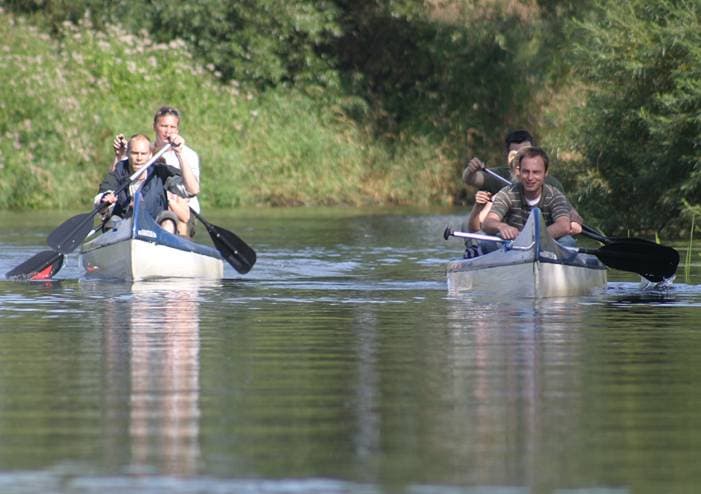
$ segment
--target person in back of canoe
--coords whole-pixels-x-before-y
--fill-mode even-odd
[[[485,186],[485,190],[478,190],[475,195],[475,201],[465,224],[466,231],[471,232],[477,232],[481,231],[481,224],[484,220],[490,209],[492,204],[491,199],[494,193],[489,190],[491,186]],[[519,151],[511,150],[508,156],[509,169],[513,169],[513,174],[514,180],[518,180],[518,167],[511,164]],[[486,175],[487,178],[494,179],[491,175]],[[504,187],[503,183],[497,191]],[[497,187],[493,183],[492,188]]]
[[[197,196],[200,190],[200,164],[198,154],[187,145],[184,138],[180,134],[180,126],[181,114],[175,107],[163,106],[156,111],[153,118],[153,129],[155,134],[154,151],[155,153],[167,143],[171,144],[172,148],[164,153],[161,158],[167,165],[180,170],[187,195],[187,202],[183,205],[180,201],[176,204],[171,204],[171,208],[176,214],[181,215],[174,208],[187,209],[188,205],[199,214],[200,208]],[[119,134],[115,138],[113,142],[115,157],[112,167],[112,171],[117,163],[123,156],[126,150],[126,141],[123,135]],[[192,214],[187,226],[188,236],[193,237],[195,230],[195,218]]]
[[[133,209],[133,199],[136,191],[140,191],[144,199],[146,209],[155,221],[172,233],[187,234],[187,224],[190,219],[189,208],[181,206],[188,200],[169,190],[167,185],[175,190],[185,188],[182,179],[174,169],[164,164],[158,163],[154,164],[142,174],[126,189],[116,196],[113,192],[136,171],[145,165],[153,155],[150,139],[142,134],[136,134],[127,141],[126,149],[127,159],[118,161],[111,172],[103,179],[94,201],[96,206],[102,203],[110,206],[105,215],[122,219],[131,216]],[[169,210],[169,204],[177,206]]]
[[[521,150],[515,158],[520,169],[519,182],[505,187],[493,197],[493,204],[482,225],[483,231],[489,234],[496,234],[507,240],[515,239],[524,226],[532,208],[537,207],[541,209],[548,231],[552,237],[561,241],[568,236],[581,232],[581,224],[573,227],[571,217],[572,207],[563,193],[555,187],[544,182],[548,175],[549,159],[545,151],[537,147],[529,147]],[[567,244],[575,241],[570,238]]]
[[[495,173],[507,181],[515,183],[518,179],[518,171],[514,158],[517,152],[524,148],[536,146],[535,140],[531,134],[526,130],[518,130],[508,133],[505,139],[505,143],[504,156],[508,165],[491,169]],[[484,190],[494,195],[505,186],[504,182],[483,170],[487,167],[478,157],[473,157],[467,164],[463,171],[463,182],[480,190]],[[564,193],[564,189],[559,180],[552,176],[548,175],[545,183],[554,186]]]
[[[174,107],[165,106],[158,109],[154,115],[153,122],[153,127],[155,134],[154,153],[168,143],[172,144],[172,148],[162,155],[166,164],[180,170],[189,195],[188,203],[196,212],[200,213],[200,206],[197,196],[200,191],[200,163],[198,154],[185,144],[185,140],[180,134],[180,127],[181,113]]]

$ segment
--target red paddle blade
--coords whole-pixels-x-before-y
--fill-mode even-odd
[[[46,250],[40,252],[21,264],[6,273],[5,278],[15,280],[30,280],[34,281],[51,279],[62,267],[64,259],[64,255],[58,252],[51,250]]]

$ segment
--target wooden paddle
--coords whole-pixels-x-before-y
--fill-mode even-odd
[[[235,270],[241,274],[245,274],[252,268],[256,261],[257,257],[256,253],[252,248],[236,235],[232,232],[220,227],[213,225],[190,207],[190,211],[206,228],[215,246],[220,253]]]
[[[609,243],[598,249],[589,249],[560,246],[564,249],[596,256],[606,266],[623,271],[634,272],[653,282],[660,282],[671,277],[675,274],[679,260],[679,254],[675,249],[644,240],[632,238],[625,238],[621,239],[608,239]],[[451,236],[486,241],[505,243],[512,242],[496,236],[461,232],[446,228],[443,238],[447,239]]]
[[[604,264],[615,269],[637,273],[651,281],[656,282],[671,278],[676,272],[679,260],[679,254],[675,249],[643,239],[635,238],[611,238],[607,237],[591,227],[583,224],[581,234],[605,244],[602,248],[595,250],[579,249],[580,252],[587,253],[597,256]],[[512,184],[508,180],[487,168],[482,168],[485,172],[498,179],[506,185]]]
[[[50,233],[47,240],[48,246],[61,253],[66,254],[71,252],[85,239],[92,229],[93,220],[97,213],[109,206],[105,204],[98,204],[91,212],[75,216],[67,220]],[[133,174],[112,193],[116,196],[128,187],[143,173],[165,153],[172,145],[166,144],[143,166]]]

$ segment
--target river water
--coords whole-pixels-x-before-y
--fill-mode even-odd
[[[448,294],[445,279],[446,261],[461,255],[461,241],[441,239],[445,225],[459,226],[458,211],[296,209],[208,213],[209,221],[236,232],[258,251],[258,264],[244,277],[227,267],[224,281],[204,283],[172,280],[136,283],[108,283],[82,279],[76,255],[71,255],[55,281],[38,283],[0,281],[0,493],[362,493],[460,494],[591,493],[694,493],[701,483],[701,357],[701,272],[696,251],[687,277],[682,267],[672,287],[658,291],[641,287],[638,276],[609,270],[608,292],[596,296],[553,300],[512,300]],[[0,274],[45,248],[45,236],[68,215],[13,214],[0,214]]]

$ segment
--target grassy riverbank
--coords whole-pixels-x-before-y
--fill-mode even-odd
[[[331,99],[328,95],[283,88],[263,93],[241,88],[236,82],[222,83],[214,72],[198,65],[182,43],[157,44],[146,35],[134,36],[112,27],[101,33],[85,25],[68,29],[69,34],[60,41],[8,13],[0,15],[0,37],[7,41],[0,66],[0,122],[3,138],[0,145],[0,208],[9,209],[73,208],[86,205],[111,161],[111,138],[116,132],[151,134],[151,115],[158,106],[169,103],[183,110],[182,133],[202,157],[203,203],[218,207],[263,205],[386,204],[412,204],[449,203],[459,177],[454,172],[454,156],[447,156],[439,143],[414,137],[389,141],[373,137],[371,129],[348,117],[349,111],[366,111],[363,101],[351,97]]]
[[[167,0],[140,2],[88,0],[43,3],[5,0],[0,8],[0,167],[0,207],[9,210],[86,207],[111,159],[110,143],[115,133],[151,132],[151,115],[161,104],[175,105],[183,111],[182,133],[202,159],[202,202],[208,207],[331,205],[447,205],[471,202],[473,191],[466,190],[460,179],[464,159],[477,155],[491,166],[501,163],[502,136],[513,128],[529,128],[552,158],[552,173],[565,184],[569,197],[590,224],[618,234],[633,232],[669,237],[687,233],[693,205],[701,203],[700,86],[696,83],[701,52],[698,1],[648,3],[643,0],[528,1],[480,0],[475,2],[407,0],[368,3],[290,0],[282,10],[278,0],[227,3],[211,0],[189,3],[185,9],[170,9]]]

